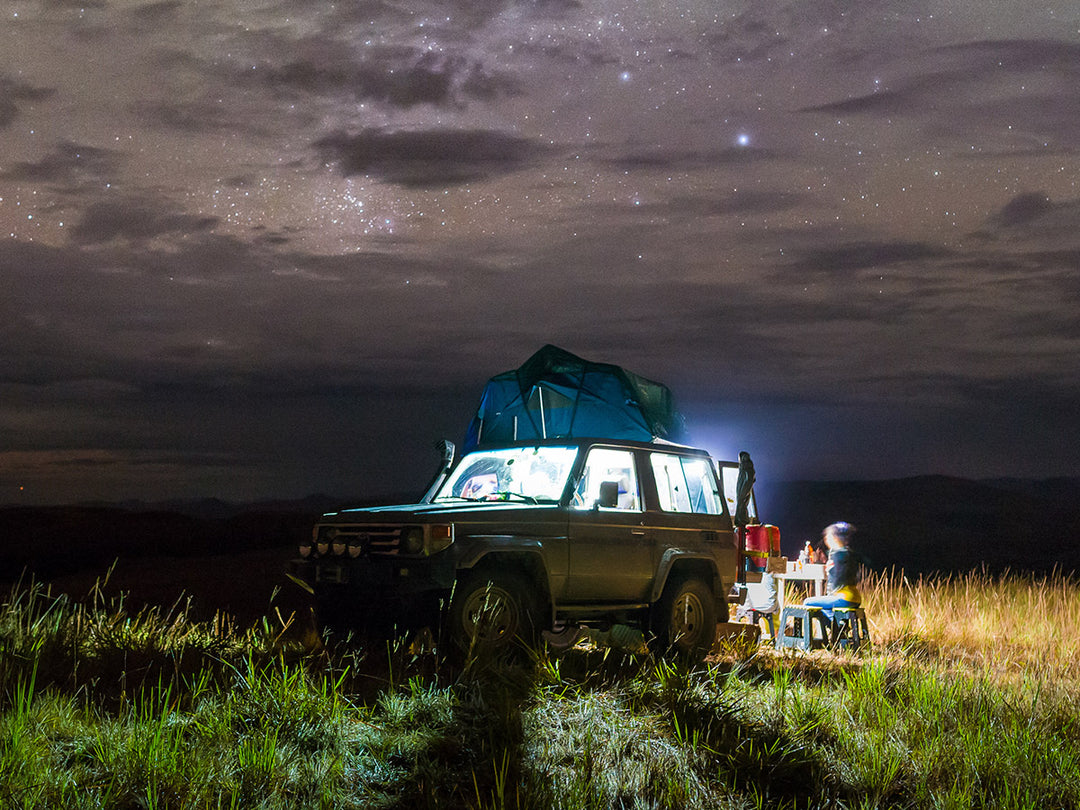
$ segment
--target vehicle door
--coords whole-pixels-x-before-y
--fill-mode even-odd
[[[570,555],[568,599],[576,603],[642,603],[647,601],[654,570],[652,538],[645,525],[639,475],[633,449],[595,446],[588,451],[569,510],[569,537]]]
[[[736,514],[739,468],[738,463],[726,461],[718,462],[722,488],[722,493],[727,505],[727,512],[731,517]],[[751,489],[751,495],[748,507],[748,512],[750,519],[749,523],[758,523],[758,517],[755,492]]]

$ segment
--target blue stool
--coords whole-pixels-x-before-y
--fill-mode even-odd
[[[871,642],[867,619],[863,609],[856,607],[838,607],[833,610],[832,631],[832,645],[846,649],[859,650],[864,644],[869,646]]]
[[[794,605],[784,607],[781,613],[779,628],[775,638],[775,648],[791,647],[807,650],[824,647],[829,643],[828,621],[821,608]],[[820,630],[820,637],[814,635],[813,626],[815,619]],[[794,635],[787,635],[788,622],[790,618]]]

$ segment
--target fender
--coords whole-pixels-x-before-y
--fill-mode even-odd
[[[519,555],[526,555],[537,558],[542,569],[546,572],[543,556],[543,547],[541,541],[533,539],[527,540],[515,535],[470,535],[464,543],[465,548],[460,551],[457,562],[457,569],[473,569],[490,555],[511,553]]]
[[[458,561],[457,572],[467,571],[489,563],[496,568],[504,561],[519,569],[524,568],[523,574],[540,579],[537,585],[541,590],[541,599],[545,600],[549,608],[547,620],[549,624],[554,620],[555,610],[555,601],[551,573],[546,565],[541,542],[536,540],[523,540],[519,537],[511,535],[486,535],[469,538],[480,541],[471,545]]]
[[[659,562],[649,601],[653,603],[660,599],[666,585],[672,569],[677,562],[692,561],[703,564],[711,573],[712,580],[711,585],[714,591],[714,596],[719,599],[724,597],[721,578],[714,559],[704,554],[677,549],[669,549],[664,552]]]

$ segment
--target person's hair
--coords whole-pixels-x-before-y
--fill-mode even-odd
[[[855,528],[852,524],[841,521],[829,525],[823,532],[824,535],[831,533],[846,546],[850,544],[852,537],[855,532]]]

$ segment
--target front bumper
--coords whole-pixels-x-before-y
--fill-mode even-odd
[[[290,575],[306,584],[316,595],[336,592],[349,595],[350,600],[360,602],[404,601],[420,595],[450,591],[454,581],[454,563],[447,554],[425,558],[409,558],[398,556],[390,558],[365,557],[354,559],[338,557],[323,557],[315,559],[294,559],[290,565]]]

